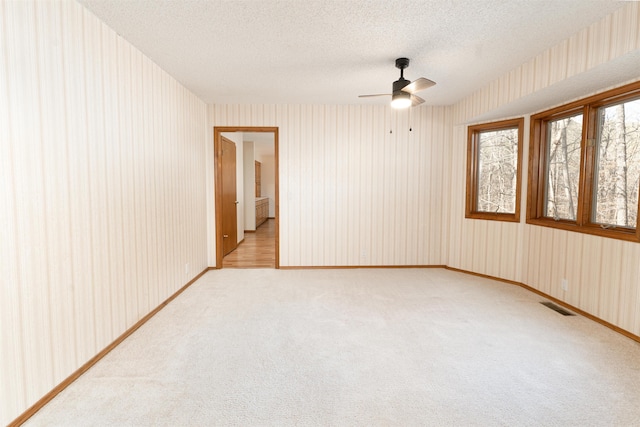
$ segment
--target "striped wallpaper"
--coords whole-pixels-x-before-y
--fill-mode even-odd
[[[443,246],[446,230],[441,226],[447,216],[448,196],[445,177],[450,121],[449,109],[442,107],[423,107],[397,112],[385,106],[249,105],[209,105],[209,122],[211,129],[215,126],[277,126],[279,130],[280,239],[280,263],[281,267],[304,266],[430,265],[445,263]],[[208,147],[209,182],[213,182],[212,130]],[[214,216],[209,215],[209,248],[215,248]],[[209,205],[213,207],[213,188],[208,188]],[[209,264],[215,266],[215,253],[211,250]]]
[[[400,113],[382,105],[206,105],[74,1],[0,1],[0,225],[0,257],[0,425],[11,421],[215,260],[215,221],[213,183],[213,126],[275,126],[279,127],[280,263],[283,267],[312,266],[445,265],[525,283],[640,336],[640,248],[638,244],[528,225],[464,219],[466,124],[521,115],[527,114],[638,77],[632,54],[640,49],[640,4],[632,1],[615,13],[544,52],[451,107],[422,106]],[[614,62],[619,73],[606,73],[596,86],[584,82]],[[561,292],[560,279],[569,281],[569,291]]]
[[[453,107],[453,160],[450,172],[452,193],[456,196],[451,198],[449,266],[524,283],[583,310],[636,335],[640,335],[640,244],[525,224],[525,210],[523,205],[521,224],[464,219],[467,123],[522,114],[526,116],[525,129],[529,128],[529,114],[631,81],[640,79],[640,2],[630,2],[617,11],[511,71]],[[522,195],[526,195],[527,157],[524,162]],[[524,153],[528,153],[529,133],[525,132]],[[561,279],[568,279],[568,291],[562,291]],[[600,67],[611,62],[611,68]]]
[[[206,105],[74,1],[0,1],[0,233],[0,425],[6,425],[206,267],[206,222],[205,179]]]

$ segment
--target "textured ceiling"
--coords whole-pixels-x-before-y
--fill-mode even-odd
[[[494,79],[622,6],[624,2],[605,0],[427,0],[419,1],[351,0],[79,0],[92,12],[207,103],[369,104],[389,102],[386,98],[358,99],[358,94],[389,93],[400,72],[394,66],[395,57],[407,56],[412,61],[404,76],[411,80],[421,76],[434,80],[437,85],[418,94],[430,105],[449,105],[468,95]]]

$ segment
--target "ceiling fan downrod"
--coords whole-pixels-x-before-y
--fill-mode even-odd
[[[397,58],[395,62],[396,68],[400,69],[401,74],[399,79],[393,83],[393,92],[395,93],[401,90],[411,82],[406,80],[403,75],[404,69],[408,67],[410,60],[407,58]]]

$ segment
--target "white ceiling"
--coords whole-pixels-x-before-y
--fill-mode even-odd
[[[396,57],[406,56],[412,60],[404,76],[411,80],[423,76],[435,81],[437,85],[419,94],[430,105],[447,105],[452,104],[529,59],[624,5],[624,1],[594,0],[234,0],[78,0],[102,20],[207,103],[340,104],[377,104],[389,102],[386,98],[358,99],[359,94],[390,93],[392,83],[400,74],[393,64]]]

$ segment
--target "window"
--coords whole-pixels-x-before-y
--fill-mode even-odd
[[[640,234],[637,227],[639,202],[638,198],[640,175],[640,82],[534,115],[531,119],[531,134],[528,207],[527,212],[527,222],[535,224],[640,242]]]
[[[520,210],[520,169],[521,147],[524,120],[521,118],[478,125],[469,126],[468,131],[466,218],[472,218],[518,222]]]
[[[547,162],[546,173],[546,189],[545,206],[546,216],[560,219],[575,220],[577,212],[577,202],[580,173],[580,147],[582,132],[583,118],[581,113],[549,121],[546,138],[550,142],[547,146],[546,155]]]

